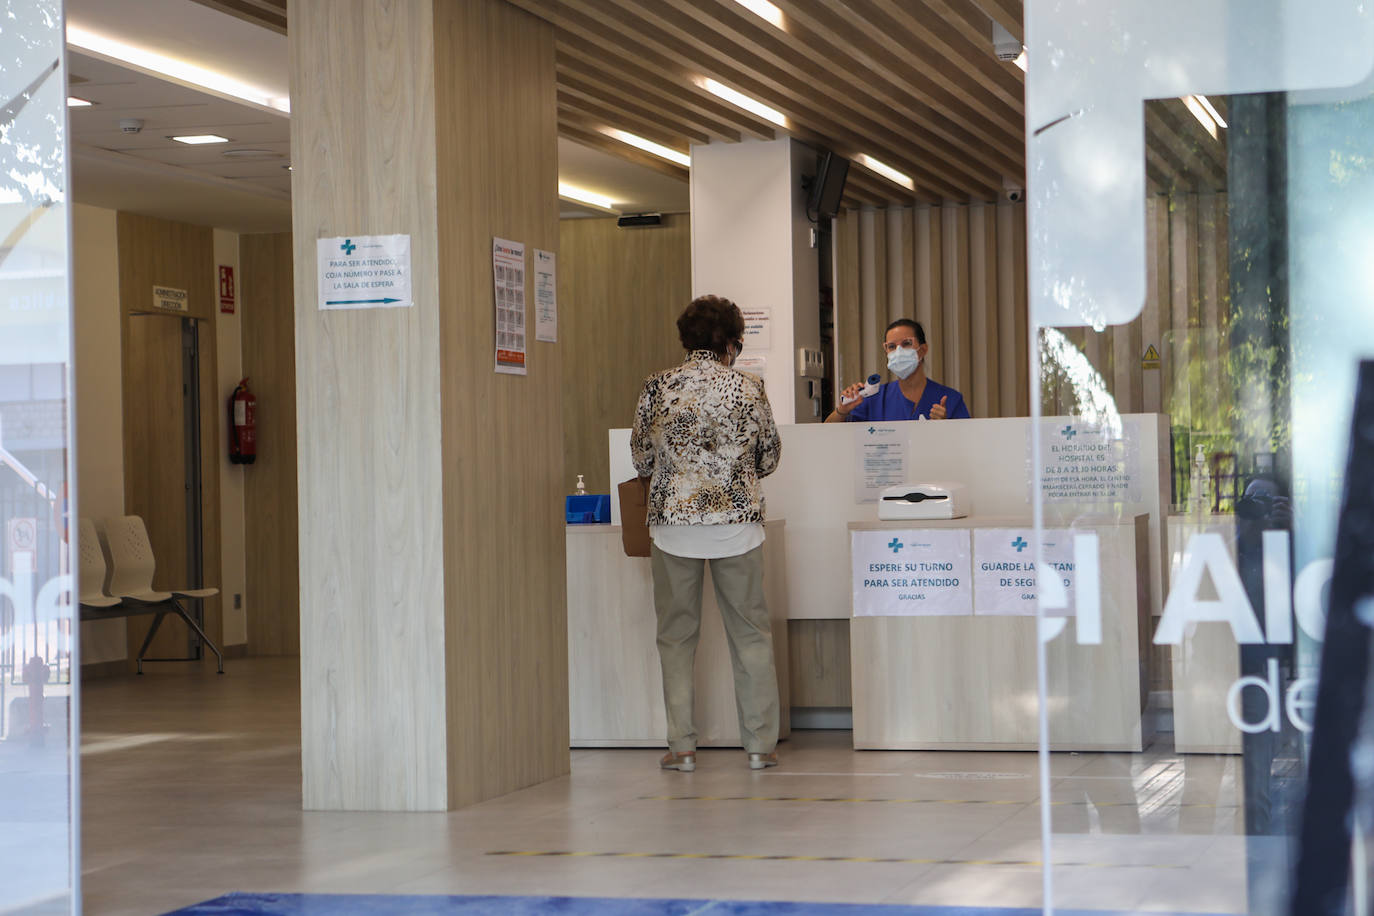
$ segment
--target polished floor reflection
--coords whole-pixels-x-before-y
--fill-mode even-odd
[[[378,894],[512,894],[915,904],[937,906],[1036,907],[1041,885],[1036,757],[1018,753],[853,752],[846,732],[799,732],[781,746],[782,767],[751,773],[739,751],[702,751],[696,773],[661,772],[655,749],[575,751],[571,776],[446,815],[300,812],[299,698],[294,660],[233,661],[224,676],[162,668],[143,677],[91,682],[85,686],[83,713],[84,888],[87,913],[159,914],[235,891]],[[1238,811],[1240,758],[1146,754],[1059,754],[1052,759],[1057,905],[1117,911],[1244,913],[1246,848]]]

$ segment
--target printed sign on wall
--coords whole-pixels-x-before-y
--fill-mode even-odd
[[[975,601],[974,613],[981,615],[1006,615],[1035,616],[1037,603],[1036,577],[1037,573],[1033,528],[1022,529],[984,528],[973,531],[973,558]],[[1075,606],[1074,584],[1076,580],[1073,552],[1073,532],[1068,529],[1046,529],[1044,533],[1043,558],[1048,568],[1045,573],[1059,576],[1067,592],[1069,613]]]
[[[317,240],[318,306],[319,310],[346,310],[411,307],[411,236],[399,235],[322,238]]]
[[[905,530],[881,529],[851,532],[853,616],[955,616],[972,614],[973,591],[970,579],[970,529],[923,529]]]
[[[527,375],[525,267],[525,247],[523,243],[493,237],[492,249],[495,314],[495,372],[503,374]]]

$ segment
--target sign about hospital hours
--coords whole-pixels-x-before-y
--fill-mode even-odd
[[[970,533],[968,529],[880,529],[851,532],[852,602],[854,616],[955,616],[971,614],[973,589],[970,579]]]
[[[1077,418],[1060,418],[1043,420],[1040,432],[1041,497],[1048,502],[1102,503],[1139,502],[1142,497],[1139,434],[1135,418],[1119,417],[1114,423],[1096,424]]]
[[[527,375],[525,244],[494,237],[492,247],[495,312],[495,372],[505,374]]]
[[[1054,575],[1060,578],[1068,595],[1067,608],[1073,609],[1075,576],[1072,531],[1067,529],[1045,529],[1042,545],[1043,573],[1037,566],[1033,529],[986,528],[973,531],[974,613],[980,615],[1008,615],[1035,616],[1037,603],[1037,574]]]
[[[411,236],[395,235],[322,238],[317,240],[318,308],[322,310],[346,310],[411,307]]]

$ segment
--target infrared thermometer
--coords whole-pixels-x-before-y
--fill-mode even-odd
[[[881,375],[874,373],[867,378],[865,386],[860,391],[858,397],[852,398],[848,398],[842,397],[841,402],[844,405],[870,397],[874,395],[879,391],[881,380]]]

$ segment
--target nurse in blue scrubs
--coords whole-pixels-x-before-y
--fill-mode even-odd
[[[826,422],[877,422],[925,419],[933,420],[970,418],[971,414],[960,392],[927,378],[923,365],[928,349],[924,330],[918,322],[903,318],[893,322],[886,330],[884,344],[889,369],[896,378],[880,387],[877,393],[867,398],[858,399],[862,384],[851,385],[842,392],[841,401],[851,398],[857,399],[840,405],[826,418]]]

